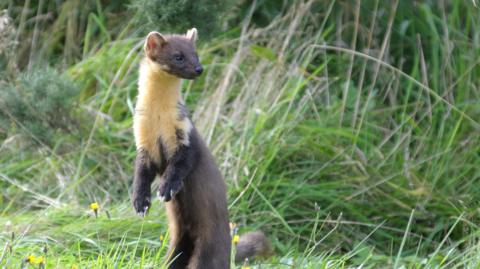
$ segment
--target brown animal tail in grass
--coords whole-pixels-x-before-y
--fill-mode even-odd
[[[247,259],[251,260],[256,257],[268,257],[274,254],[269,243],[264,233],[260,231],[255,231],[253,232],[249,232],[244,234],[240,236],[238,241],[236,245],[235,263],[239,264],[243,262]]]

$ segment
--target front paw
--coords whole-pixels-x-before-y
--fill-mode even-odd
[[[151,197],[152,196],[143,194],[144,195],[134,195],[133,200],[133,205],[135,210],[137,214],[141,216],[145,216],[147,213],[151,205]]]
[[[174,197],[181,189],[183,185],[181,181],[179,180],[175,180],[173,181],[168,181],[164,182],[162,186],[160,186],[158,193],[158,195],[161,201],[167,202],[174,198]]]

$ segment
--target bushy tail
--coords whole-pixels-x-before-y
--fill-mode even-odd
[[[235,259],[235,263],[240,263],[244,262],[247,258],[251,260],[252,258],[257,257],[267,257],[273,255],[273,252],[269,243],[264,233],[260,231],[255,231],[253,232],[249,232],[244,234],[240,236],[236,248]]]

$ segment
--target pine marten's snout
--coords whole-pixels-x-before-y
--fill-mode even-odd
[[[202,66],[197,66],[196,68],[195,66],[195,72],[198,74],[196,75],[201,75],[203,71],[203,70]]]
[[[197,30],[193,27],[184,35],[163,35],[157,32],[152,32],[148,35],[144,46],[146,55],[149,60],[158,65],[160,70],[183,79],[194,79],[203,73],[203,69],[200,63],[195,47],[195,42],[197,38]]]

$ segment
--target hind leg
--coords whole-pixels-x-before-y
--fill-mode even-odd
[[[230,269],[230,259],[229,261],[230,253],[230,247],[224,247],[220,246],[221,242],[210,242],[199,239],[195,240],[195,244],[192,255],[187,267],[189,269]]]
[[[170,245],[168,253],[168,269],[183,269],[187,268],[188,263],[191,258],[194,247],[194,242],[189,233],[185,229],[180,220],[181,212],[178,202],[175,200],[166,204],[166,210],[169,223],[170,241]]]
[[[188,234],[184,234],[177,240],[176,244],[171,245],[170,248],[168,258],[169,256],[169,269],[183,269],[187,268],[188,263],[191,258],[194,247],[191,239]]]

